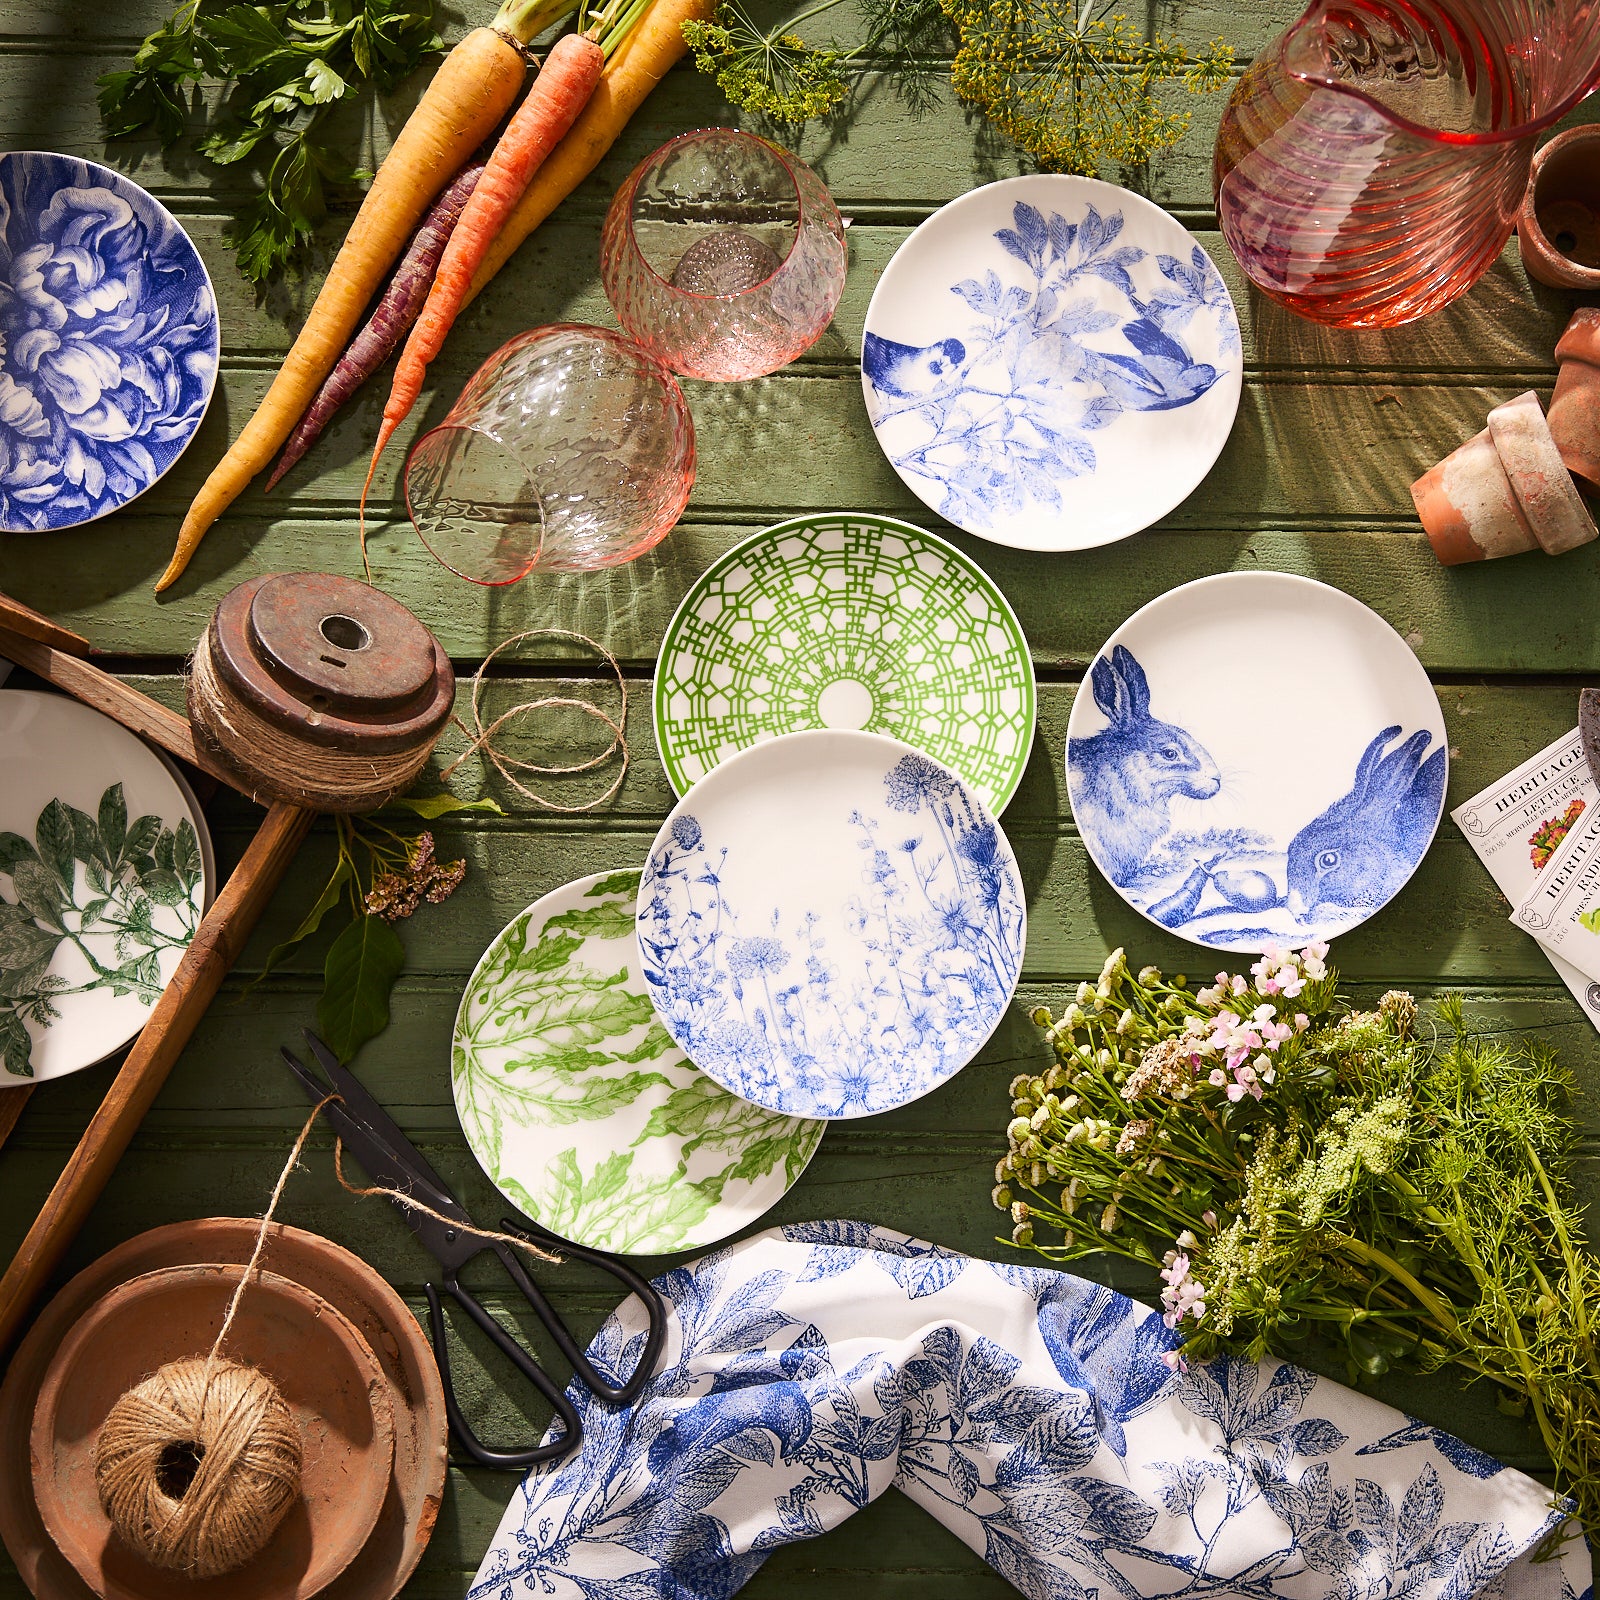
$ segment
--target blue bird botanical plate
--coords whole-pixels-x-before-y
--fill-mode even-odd
[[[1126,537],[1155,522],[1187,497],[1207,474],[1228,439],[1241,395],[1243,364],[1238,318],[1215,264],[1189,233],[1157,206],[1117,186],[1080,176],[1029,175],[987,185],[947,205],[915,230],[887,267],[868,308],[862,355],[864,395],[877,440],[903,480],[927,505],[970,533],[1016,548],[1054,551],[1092,547]]]
[[[0,531],[60,530],[102,518],[142,494],[172,466],[198,429],[212,395],[218,369],[219,327],[211,280],[194,246],[166,208],[121,174],[93,162],[42,152],[8,152],[0,161]]]
[[[861,731],[814,729],[768,740],[724,761],[680,802],[654,841],[639,893],[637,928],[641,970],[661,1021],[696,1067],[735,1094],[773,1111],[810,1118],[848,1118],[880,1112],[916,1099],[958,1072],[988,1041],[1016,988],[1024,949],[1025,909],[1016,860],[999,825],[954,773],[900,741]]]
[[[1093,860],[1129,904],[1155,922],[1201,945],[1239,952],[1329,940],[1366,920],[1401,891],[1430,846],[1443,808],[1448,761],[1442,712],[1426,673],[1405,641],[1370,609],[1335,588],[1279,573],[1229,573],[1182,585],[1136,612],[1102,647],[1073,706],[1068,728],[1067,775],[1073,815]]]

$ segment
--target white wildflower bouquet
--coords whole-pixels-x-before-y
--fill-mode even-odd
[[[1008,1153],[997,1166],[994,1202],[1013,1216],[1013,1241],[1061,1263],[1105,1251],[1159,1270],[1167,1323],[1188,1335],[1174,1362],[1228,1350],[1258,1358],[1317,1341],[1341,1347],[1353,1381],[1402,1365],[1426,1371],[1447,1367],[1497,1386],[1502,1409],[1531,1418],[1590,1534],[1600,1533],[1600,1260],[1585,1247],[1569,1180],[1576,1131],[1568,1110],[1570,1082],[1545,1046],[1469,1033],[1454,995],[1423,1018],[1410,995],[1390,991],[1371,1012],[1340,1002],[1322,944],[1296,954],[1270,950],[1250,970],[1197,989],[1148,967],[1132,975],[1119,949],[1058,1019],[1036,1011],[1057,1059],[1045,1074],[1014,1079]]]

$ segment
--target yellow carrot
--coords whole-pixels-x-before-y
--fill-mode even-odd
[[[474,275],[462,307],[471,302],[519,246],[599,163],[649,94],[688,49],[681,32],[684,21],[711,19],[717,0],[657,0],[605,66],[592,98],[573,126],[542,165]]]
[[[571,0],[506,0],[493,26],[472,29],[448,54],[383,162],[292,349],[253,416],[201,488],[184,519],[173,556],[155,587],[163,591],[181,574],[207,529],[269,462],[301,418],[346,347],[367,306],[434,199],[510,109],[525,79],[526,63],[520,46],[572,8]]]

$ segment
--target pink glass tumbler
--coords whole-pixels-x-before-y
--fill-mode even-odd
[[[442,423],[416,442],[406,464],[405,487],[410,518],[431,554],[459,577],[491,586],[514,582],[533,570],[588,570],[630,562],[669,533],[687,503],[696,472],[693,423],[677,381],[655,359],[615,331],[577,324],[554,324],[514,337],[491,355],[468,383]]]
[[[716,128],[682,134],[647,157],[624,182],[609,210],[602,233],[601,268],[604,287],[621,325],[636,341],[678,374],[723,382],[771,374],[811,346],[827,327],[844,289],[847,259],[843,222],[825,186],[809,167],[762,138],[739,131]]]
[[[1215,153],[1214,180],[1222,232],[1249,278],[1267,295],[1305,318],[1336,326],[1385,327],[1406,323],[1447,305],[1469,289],[1499,256],[1516,222],[1538,133],[1566,113],[1593,86],[1600,57],[1600,0],[1313,0],[1304,15],[1246,71],[1224,114]]]

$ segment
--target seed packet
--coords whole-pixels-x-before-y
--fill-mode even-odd
[[[1600,822],[1600,794],[1589,773],[1576,728],[1452,811],[1452,817],[1514,908],[1513,922],[1546,868],[1562,850],[1576,825]],[[1594,1026],[1600,1032],[1600,980],[1575,965],[1565,952],[1558,954],[1546,947],[1550,962]]]

